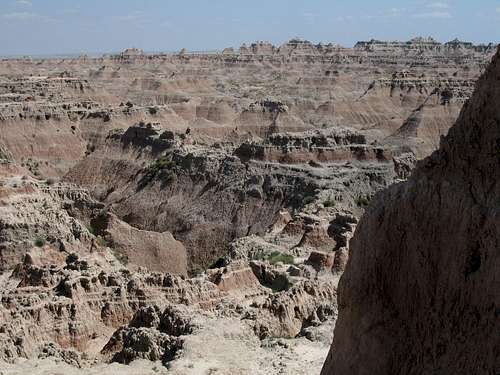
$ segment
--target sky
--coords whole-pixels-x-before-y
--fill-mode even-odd
[[[268,41],[278,45],[296,36],[314,42],[335,42],[350,48],[359,40],[379,39],[384,40],[406,40],[418,36],[431,36],[443,42],[456,38],[477,43],[500,42],[500,0],[266,0],[10,0],[0,0],[0,56],[23,55],[45,55],[117,52],[130,47],[140,48],[150,52],[157,51],[173,52],[185,48],[191,51],[208,51],[240,46],[243,42]]]

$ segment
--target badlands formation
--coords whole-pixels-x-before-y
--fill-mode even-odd
[[[500,50],[478,84],[475,94],[465,106],[457,122],[442,141],[439,150],[421,162],[407,181],[393,186],[377,195],[360,222],[351,244],[351,257],[339,289],[339,318],[331,351],[321,374],[497,374],[500,369],[500,256],[498,244],[500,237],[498,202],[500,198],[499,172],[500,156]]]
[[[441,44],[427,37],[404,42],[361,41],[353,48],[311,43],[296,39],[278,47],[262,42],[217,53],[146,54],[137,48],[99,58],[10,59],[0,60],[0,373],[151,374],[319,374],[332,341],[337,314],[337,285],[349,258],[351,237],[363,212],[378,191],[408,178],[417,161],[437,149],[441,137],[449,131],[497,48],[456,41]],[[413,306],[425,324],[420,336],[411,336],[420,326],[407,327],[407,336],[391,336],[410,312],[398,308],[411,289],[416,301],[441,297],[447,287],[429,288],[429,280],[438,285],[454,281],[451,267],[448,281],[427,273],[443,264],[461,266],[451,253],[434,260],[446,238],[435,237],[459,228],[471,233],[476,215],[484,218],[482,241],[488,241],[488,213],[495,185],[486,168],[494,163],[499,144],[486,148],[481,142],[486,135],[477,123],[483,120],[493,127],[499,114],[482,111],[485,100],[499,95],[494,84],[471,102],[441,149],[417,169],[406,185],[397,185],[375,199],[353,244],[354,254],[341,284],[340,321],[335,342],[323,373],[365,373],[377,360],[381,375],[404,358],[415,365],[409,373],[424,371],[435,349],[443,352],[442,365],[453,359],[462,364],[459,348],[444,348],[432,334],[441,317],[465,300],[459,289],[472,293],[494,274],[477,272],[488,255],[467,236],[457,247],[470,266],[453,288],[457,296],[430,312],[428,305]],[[391,351],[367,331],[366,346],[358,343],[361,313],[369,330],[384,315],[379,336],[390,341]],[[491,185],[471,187],[471,200],[462,199],[463,182],[481,175],[491,179]],[[441,232],[431,231],[431,216],[441,203],[450,217],[443,218]],[[405,356],[405,347],[420,344],[415,362]],[[445,201],[432,202],[434,189],[450,191]],[[475,293],[480,321],[487,294]],[[467,334],[466,326],[455,325],[442,335]],[[470,218],[457,223],[456,210],[470,211]],[[477,159],[488,150],[490,163],[481,167]],[[406,257],[390,255],[403,242]],[[496,353],[486,354],[476,360],[488,362]],[[478,154],[466,154],[472,144]],[[499,328],[484,322],[492,333]],[[435,238],[417,234],[425,230]],[[466,313],[475,318],[470,305]]]

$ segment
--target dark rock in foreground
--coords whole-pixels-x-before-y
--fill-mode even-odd
[[[500,56],[498,52],[492,63],[478,84],[475,95],[465,107],[458,121],[443,141],[439,150],[421,163],[407,182],[395,186],[378,195],[361,221],[351,245],[350,261],[340,285],[339,296],[340,313],[331,350],[321,374],[497,374],[500,368],[500,256],[498,244],[500,239],[500,217],[498,206],[500,199]]]

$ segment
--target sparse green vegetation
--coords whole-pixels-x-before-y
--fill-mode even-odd
[[[169,172],[165,174],[163,179],[162,179],[165,183],[169,184],[175,181],[176,176],[174,172],[173,171],[169,171]]]
[[[251,259],[262,261],[267,261],[272,264],[277,264],[275,263],[281,262],[285,264],[294,264],[294,258],[292,255],[284,253],[277,251],[270,252],[272,253],[260,252],[251,258]]]
[[[360,196],[355,199],[355,202],[358,207],[364,207],[369,205],[371,198],[372,197],[366,196]]]
[[[323,204],[325,208],[335,207],[336,203],[334,199],[330,196]]]
[[[46,240],[45,239],[41,237],[37,237],[34,241],[34,245],[41,248],[42,247],[46,244]]]
[[[102,247],[108,247],[108,243],[107,242],[103,237],[99,236],[97,238],[97,244]]]
[[[215,260],[209,268],[209,269],[213,269],[220,268],[224,267],[226,264],[225,258],[221,257],[219,257],[216,261]]]
[[[272,265],[276,264],[280,262],[284,264],[294,264],[294,258],[292,255],[283,253],[276,251],[275,251],[268,255],[267,259]]]
[[[114,249],[113,253],[116,258],[122,265],[127,266],[129,262],[128,256],[127,255],[115,250]]]
[[[313,203],[315,201],[315,197],[313,196],[306,196],[305,198],[304,196],[303,202],[302,200],[303,205],[307,205]]]
[[[174,168],[175,168],[175,163],[172,159],[171,155],[165,155],[154,161],[146,170],[146,173],[143,178],[142,181],[143,184],[147,184],[157,177],[160,177],[162,181],[167,184],[171,183],[175,180],[176,176]]]

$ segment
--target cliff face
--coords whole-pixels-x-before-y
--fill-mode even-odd
[[[397,173],[398,164],[391,151],[380,146],[369,145],[360,133],[347,130],[335,129],[297,133],[276,133],[267,141],[244,142],[236,149],[232,146],[204,147],[200,145],[177,144],[180,137],[175,136],[167,155],[159,158],[152,150],[154,144],[158,149],[167,132],[157,132],[151,135],[140,134],[141,126],[134,126],[120,136],[110,137],[104,146],[99,148],[71,170],[66,179],[85,187],[109,206],[116,215],[134,227],[148,231],[171,232],[188,250],[190,268],[207,267],[226,253],[228,244],[235,239],[253,234],[263,235],[275,221],[280,211],[285,208],[291,211],[307,205],[307,202],[333,200],[332,207],[357,212],[359,208],[356,202],[360,197],[371,196],[400,177]],[[133,139],[127,137],[127,133],[137,133]]]
[[[422,161],[408,181],[392,187],[377,196],[361,221],[351,245],[351,256],[339,290],[339,317],[331,350],[321,374],[494,374],[500,367],[500,248],[500,51],[492,63],[478,83],[475,94],[463,110],[457,122],[432,156]]]

